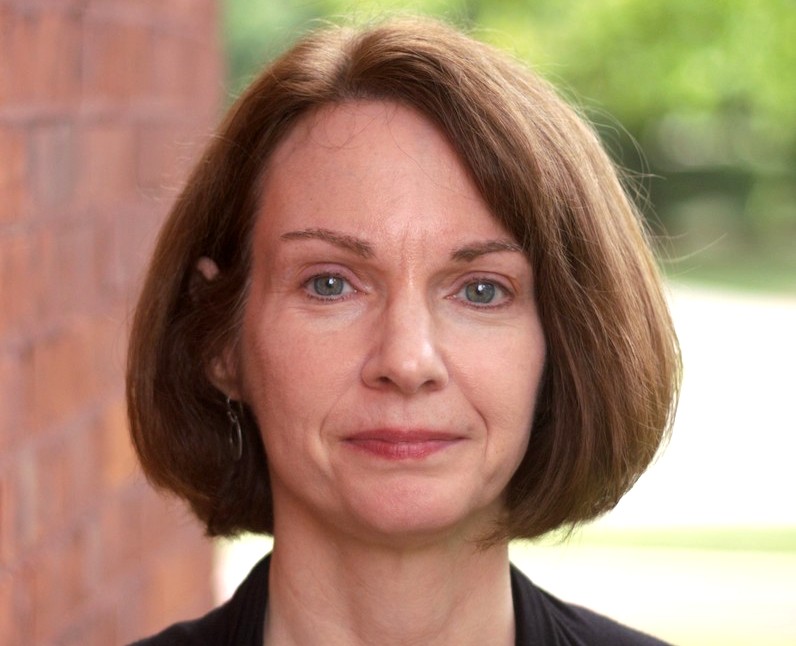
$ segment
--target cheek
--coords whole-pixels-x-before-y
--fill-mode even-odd
[[[490,417],[502,427],[515,427],[519,424],[526,428],[530,425],[537,393],[544,367],[545,357],[544,340],[538,322],[526,328],[515,328],[500,330],[486,339],[476,347],[470,346],[471,352],[460,352],[459,371],[468,382],[470,390],[479,400],[481,405],[489,410]]]
[[[311,382],[313,374],[307,363],[308,353],[301,346],[292,341],[283,344],[271,333],[249,335],[243,360],[243,382],[246,399],[255,415],[268,459],[269,469],[272,479],[282,480],[285,473],[301,473],[303,468],[304,457],[313,450],[309,443],[310,437],[306,430],[311,427],[314,416],[313,406],[319,384]]]
[[[272,434],[282,429],[293,434],[312,425],[318,425],[336,400],[342,383],[345,370],[341,356],[334,343],[303,331],[294,323],[275,321],[269,324],[251,325],[244,337],[242,362],[244,390],[247,400],[256,412],[261,428]]]
[[[489,439],[490,444],[498,454],[502,455],[499,459],[510,472],[509,476],[513,475],[525,455],[532,431],[532,425],[538,392],[544,368],[545,356],[544,341],[540,331],[529,335],[520,335],[511,346],[511,352],[503,355],[501,361],[492,363],[488,378],[495,386],[490,407],[490,426],[493,431],[493,437]]]
[[[244,350],[245,355],[243,362],[244,369],[243,380],[245,392],[249,402],[257,412],[261,427],[267,428],[269,419],[284,417],[300,407],[293,399],[297,397],[306,397],[308,392],[313,389],[313,384],[306,381],[313,374],[307,365],[308,353],[292,340],[284,342],[276,342],[272,333],[250,335]],[[302,387],[291,387],[300,383]]]

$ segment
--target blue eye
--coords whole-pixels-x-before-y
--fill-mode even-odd
[[[332,298],[342,296],[353,291],[353,289],[343,277],[330,274],[315,276],[308,281],[307,286],[311,294],[323,298]]]
[[[488,280],[479,279],[466,283],[457,295],[471,305],[486,306],[490,305],[495,306],[500,304],[507,296],[506,290],[496,283]]]
[[[491,303],[495,296],[496,291],[496,287],[494,284],[482,281],[476,281],[478,282],[469,283],[465,286],[464,291],[467,300],[474,303],[485,304]]]

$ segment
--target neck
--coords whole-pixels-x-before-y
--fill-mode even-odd
[[[298,541],[292,531],[288,539],[280,540],[277,528],[271,565],[265,643],[270,646],[316,643],[347,646],[368,644],[479,645],[510,645],[514,643],[514,620],[507,545],[503,543],[487,547],[459,539],[437,540],[405,546],[353,541],[350,537],[328,537],[311,533]]]

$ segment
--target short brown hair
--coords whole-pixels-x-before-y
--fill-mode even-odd
[[[153,483],[186,498],[211,535],[273,531],[273,514],[265,451],[252,414],[246,414],[243,458],[236,463],[231,454],[224,396],[209,383],[206,371],[209,362],[236,341],[247,287],[252,229],[259,200],[260,179],[272,153],[298,119],[321,106],[356,100],[390,100],[412,107],[434,122],[451,140],[494,215],[520,243],[532,262],[539,314],[547,341],[547,357],[528,450],[506,493],[507,514],[501,537],[534,537],[561,526],[591,519],[613,507],[649,464],[670,428],[679,384],[679,351],[658,274],[638,213],[624,191],[615,168],[589,126],[543,80],[502,53],[438,22],[417,19],[384,22],[361,30],[330,26],[308,35],[263,71],[230,111],[173,208],[159,239],[134,319],[127,372],[127,391],[132,438],[145,472]],[[207,255],[221,268],[214,281],[196,281],[196,262]]]

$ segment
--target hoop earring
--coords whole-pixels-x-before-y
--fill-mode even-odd
[[[232,457],[235,462],[241,459],[243,451],[243,442],[241,424],[238,415],[233,411],[231,397],[226,397],[226,408],[227,416],[230,422],[230,431],[229,440]],[[242,413],[239,402],[239,409]]]

